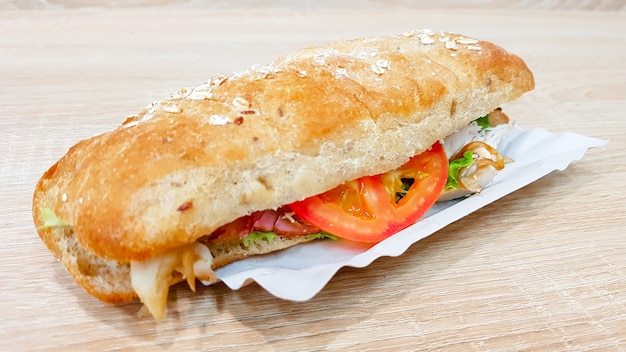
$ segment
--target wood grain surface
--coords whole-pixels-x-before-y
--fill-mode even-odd
[[[416,7],[401,1],[361,1],[362,6],[298,8],[281,1],[268,1],[274,8],[257,6],[260,2],[249,1],[250,7],[201,6],[191,0],[177,8],[169,2],[131,7],[84,6],[72,1],[13,1],[0,5],[0,231],[3,244],[0,248],[0,350],[91,351],[116,350],[316,351],[320,350],[397,351],[435,350],[458,351],[626,351],[626,82],[626,15],[622,1],[501,2],[501,8],[461,6],[443,9],[437,6]],[[200,289],[195,295],[183,286],[172,288],[168,319],[159,324],[137,316],[140,304],[113,306],[98,301],[83,292],[43,246],[32,224],[30,207],[33,188],[42,173],[79,140],[115,127],[127,116],[179,88],[201,83],[215,73],[236,71],[255,63],[265,63],[296,48],[335,39],[404,32],[415,27],[455,31],[497,43],[523,57],[536,75],[537,89],[504,109],[524,127],[542,127],[555,132],[570,131],[610,140],[607,146],[593,150],[563,172],[555,172],[418,242],[399,258],[381,258],[365,269],[345,268],[312,300],[298,303],[280,300],[253,284],[234,292],[222,285]]]
[[[612,11],[623,11],[626,7],[626,1],[622,0],[483,0],[479,1],[463,0],[423,0],[419,1],[409,0],[304,0],[300,1],[280,0],[215,0],[211,1],[197,0],[86,0],[11,0],[0,4],[0,9],[64,9],[87,8],[191,8],[214,9],[248,9],[252,8],[293,9],[301,10],[306,9],[372,8],[385,9],[395,8],[426,9],[526,9],[559,10]]]

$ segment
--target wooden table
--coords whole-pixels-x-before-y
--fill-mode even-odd
[[[0,230],[3,244],[0,248],[0,350],[175,350],[264,351],[365,350],[530,350],[537,351],[626,350],[626,62],[626,12],[606,10],[605,2],[588,2],[576,9],[545,9],[539,4],[498,9],[420,8],[400,2],[364,2],[370,6],[302,9],[292,5],[279,8],[204,8],[194,2],[186,7],[75,8],[76,2],[30,3],[51,10],[15,11],[17,1],[0,7]],[[199,84],[215,73],[236,71],[255,63],[263,63],[302,46],[343,38],[380,34],[399,34],[413,28],[454,31],[495,42],[523,57],[536,75],[537,89],[505,108],[523,127],[543,127],[554,132],[569,131],[611,140],[607,146],[592,150],[564,172],[555,172],[420,241],[399,258],[382,258],[365,269],[342,269],[319,295],[306,302],[297,303],[276,299],[254,284],[233,292],[222,284],[202,289],[194,296],[183,285],[172,289],[168,320],[158,324],[136,315],[139,303],[112,307],[84,293],[44,247],[32,226],[30,203],[34,186],[42,172],[79,140],[115,127],[127,116],[180,87]]]

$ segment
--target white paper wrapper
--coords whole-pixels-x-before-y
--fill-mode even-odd
[[[416,224],[373,246],[342,241],[323,240],[302,244],[280,252],[264,256],[255,257],[233,263],[217,270],[217,277],[232,289],[238,289],[248,283],[254,281],[276,297],[296,301],[309,300],[322,289],[339,269],[345,266],[364,267],[383,256],[398,256],[405,252],[411,245],[451,223],[494,201],[542,177],[555,170],[564,170],[572,161],[580,160],[588,149],[605,145],[608,141],[588,137],[572,133],[554,134],[541,129],[525,130],[516,126],[513,130],[502,142],[498,148],[503,154],[514,160],[499,173],[490,185],[479,194],[460,200],[438,203]]]

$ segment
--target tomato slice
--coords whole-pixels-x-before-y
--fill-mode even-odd
[[[290,204],[289,207],[301,218],[324,231],[345,239],[362,242],[378,242],[415,223],[437,200],[444,188],[448,174],[448,160],[441,143],[435,143],[430,149],[412,158],[400,168],[381,175],[363,177],[346,183],[330,191]]]

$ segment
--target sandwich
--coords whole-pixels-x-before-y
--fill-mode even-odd
[[[33,195],[33,220],[40,237],[80,286],[100,300],[113,303],[140,300],[156,320],[164,319],[169,287],[185,280],[193,291],[198,281],[206,285],[217,282],[215,270],[232,262],[318,240],[378,242],[415,223],[436,201],[461,197],[480,191],[510,160],[498,153],[496,141],[512,123],[499,108],[534,88],[534,77],[522,59],[491,43],[454,33],[417,30],[398,35],[347,40],[302,49],[269,63],[227,75],[215,75],[204,84],[178,90],[165,99],[153,103],[112,130],[77,143],[41,176]]]

